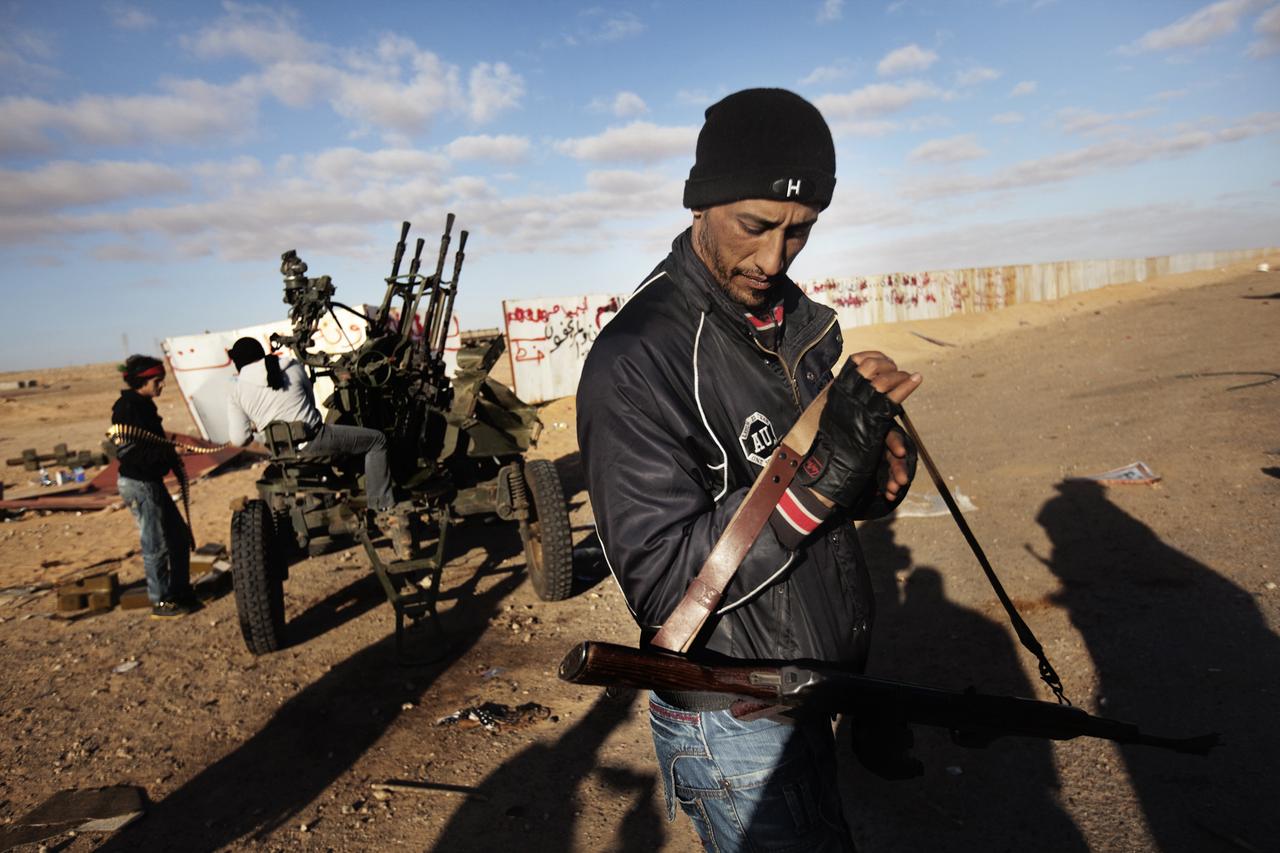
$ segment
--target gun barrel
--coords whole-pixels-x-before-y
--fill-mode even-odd
[[[452,278],[450,282],[441,317],[439,337],[435,344],[434,353],[437,359],[442,358],[446,342],[458,285],[458,281],[465,256],[465,247],[469,232],[464,229],[460,234],[459,244],[455,256],[455,261]]]
[[[705,665],[666,651],[633,649],[609,643],[585,642],[573,648],[560,665],[560,679],[578,684],[623,686],[642,689],[712,691],[751,697],[779,704],[842,713],[862,709],[905,722],[947,728],[962,746],[985,746],[1001,736],[1014,735],[1062,740],[1086,736],[1204,755],[1220,742],[1217,733],[1179,739],[1146,734],[1135,724],[1093,716],[1076,707],[1016,697],[980,694],[972,690],[958,691],[922,686],[841,671],[821,664],[780,665],[764,662],[725,666]]]
[[[570,683],[601,686],[616,685],[642,689],[693,691],[717,691],[777,702],[776,668],[705,666],[666,652],[643,651],[609,643],[586,641],[570,650],[560,665],[559,677]]]
[[[394,254],[391,275],[392,279],[398,276],[400,267],[406,248],[406,243],[410,227],[410,222],[403,220],[399,240],[396,245]]]

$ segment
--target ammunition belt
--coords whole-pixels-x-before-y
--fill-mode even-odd
[[[165,437],[133,425],[112,423],[108,428],[106,434],[111,441],[117,445],[129,442],[141,442],[166,445],[172,446],[184,452],[198,454],[213,454],[231,446],[229,442],[211,447],[197,446]]]

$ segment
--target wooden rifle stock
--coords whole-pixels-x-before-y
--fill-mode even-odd
[[[638,650],[614,644],[588,641],[575,646],[560,664],[559,677],[570,683],[668,691],[697,691],[720,692],[787,707],[831,713],[866,712],[879,718],[947,728],[956,744],[981,748],[999,737],[1013,735],[1062,740],[1083,736],[1157,747],[1190,754],[1204,755],[1220,742],[1217,733],[1185,738],[1166,738],[1145,733],[1135,724],[1093,716],[1079,708],[1017,697],[980,694],[973,690],[953,691],[861,675],[810,662],[785,663],[753,662],[724,666],[702,664],[668,652]]]

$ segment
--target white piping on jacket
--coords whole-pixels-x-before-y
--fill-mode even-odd
[[[715,615],[722,615],[748,602],[754,598],[782,574],[791,564],[794,560],[796,552],[792,552],[782,566],[772,575],[740,599],[717,610]]]
[[[601,547],[601,553],[603,557],[610,574],[619,590],[625,603],[633,618],[640,625],[640,621],[637,613],[630,603],[624,588],[622,586],[619,579],[610,562],[603,541],[603,537],[600,536],[598,524],[593,519],[593,528],[595,531],[597,539],[600,543]]]
[[[593,518],[593,528],[601,547],[601,553],[611,576],[632,616],[635,621],[640,625],[640,620],[637,612],[630,602],[628,596],[610,562],[604,545],[603,538],[600,534],[598,524]],[[623,309],[630,305],[632,299],[652,283],[666,274],[663,270],[645,281],[634,290],[627,303],[623,305]],[[641,626],[645,627],[661,627],[659,626]]]
[[[706,313],[702,311],[693,347],[693,386],[696,402],[704,427],[722,453],[722,463],[717,466],[706,465],[711,471],[723,469],[723,483],[721,491],[713,497],[713,502],[717,503],[726,495],[728,483],[727,453],[708,423],[702,404],[700,393],[700,381],[698,365],[698,353],[701,335],[705,323]]]

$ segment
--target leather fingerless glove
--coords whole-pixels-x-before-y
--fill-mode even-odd
[[[860,374],[850,358],[831,387],[826,406],[821,416],[813,450],[801,466],[797,481],[847,509],[859,502],[872,478],[880,468],[884,453],[884,439],[901,409]]]

